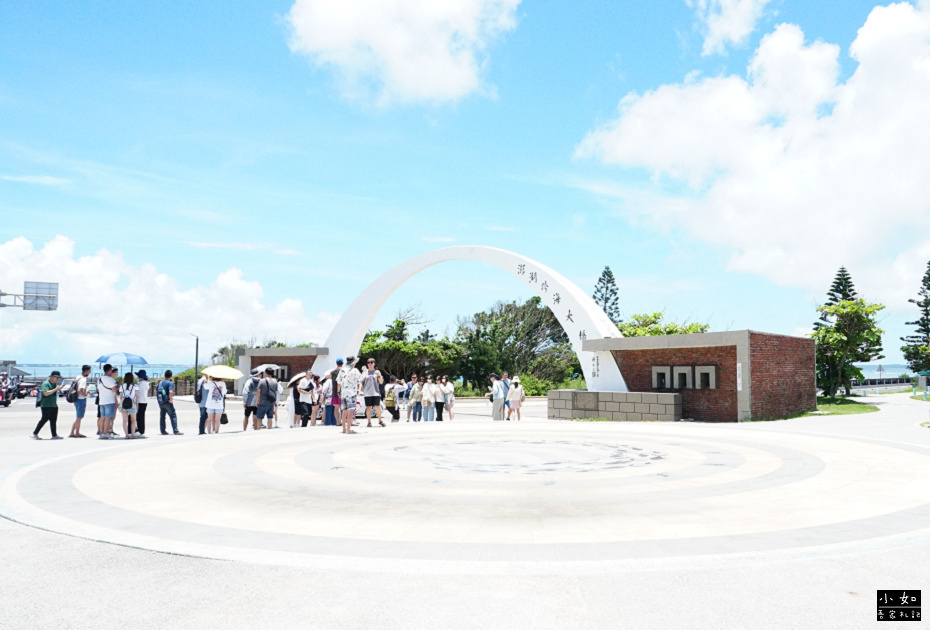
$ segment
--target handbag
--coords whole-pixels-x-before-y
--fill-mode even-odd
[[[220,420],[220,424],[224,425],[229,423],[228,422],[228,417],[226,413],[224,412],[221,416]]]
[[[194,395],[195,402],[199,405],[202,401],[203,397],[203,383],[201,383]]]

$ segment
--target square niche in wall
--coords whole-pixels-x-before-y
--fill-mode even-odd
[[[689,366],[685,367],[674,367],[672,371],[672,388],[677,389],[692,389],[694,385],[693,382],[693,371],[692,367]]]
[[[717,389],[717,370],[716,366],[698,366],[694,368],[695,373],[694,376],[695,381],[694,385],[695,389]]]
[[[671,368],[670,366],[652,366],[652,389],[666,389],[671,388],[672,379]]]

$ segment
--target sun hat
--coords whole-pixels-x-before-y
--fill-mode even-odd
[[[50,373],[50,377],[60,377],[61,375],[60,371],[56,370],[54,370]]]
[[[515,376],[512,380],[512,382],[516,384],[520,383],[520,379],[519,376]]]
[[[358,359],[358,357],[352,356],[348,356],[347,359],[348,364],[353,366],[357,363]]]
[[[256,375],[260,373],[258,369],[257,368],[253,368],[250,372],[250,375]]]
[[[142,369],[138,371],[137,370],[136,374],[140,379],[144,380],[148,380],[146,370]]]

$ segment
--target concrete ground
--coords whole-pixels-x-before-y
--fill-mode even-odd
[[[930,575],[930,430],[926,426],[930,405],[901,395],[872,396],[880,413],[734,425],[683,423],[583,423],[546,420],[544,402],[529,403],[523,422],[493,423],[483,402],[461,402],[455,422],[361,427],[349,437],[327,427],[197,436],[195,405],[179,402],[182,437],[157,435],[157,419],[149,415],[150,440],[28,440],[38,414],[27,400],[0,413],[0,628],[129,627],[603,628],[859,628],[875,623],[876,589],[927,590]],[[73,412],[64,402],[59,432],[66,435]]]

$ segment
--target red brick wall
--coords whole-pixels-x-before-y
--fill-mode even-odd
[[[815,409],[816,404],[814,343],[811,339],[754,333],[750,333],[751,394],[751,414],[753,419],[777,419],[806,412]]]
[[[707,422],[738,422],[736,379],[736,346],[715,346],[711,347],[613,351],[612,353],[630,392],[649,392],[680,393],[682,397],[682,417]],[[671,389],[652,390],[652,366],[717,366],[717,390]]]

